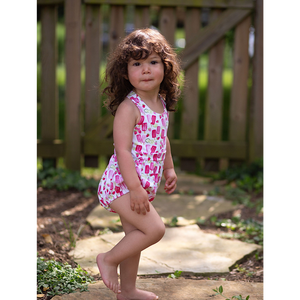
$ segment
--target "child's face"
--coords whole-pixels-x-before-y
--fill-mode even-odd
[[[162,81],[164,77],[164,66],[161,59],[159,55],[154,52],[152,52],[148,58],[139,60],[130,59],[128,63],[128,78],[130,82],[135,88],[137,93],[139,90],[147,92],[148,91],[155,91],[159,92],[159,88]]]

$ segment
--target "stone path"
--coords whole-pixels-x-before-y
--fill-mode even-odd
[[[146,249],[142,252],[138,275],[163,274],[169,274],[179,270],[188,273],[200,274],[221,273],[225,273],[229,272],[229,268],[245,256],[261,248],[260,246],[238,241],[233,241],[220,238],[213,234],[203,233],[197,224],[176,228],[167,228],[164,236],[160,242]],[[99,274],[97,266],[95,262],[95,258],[99,252],[105,252],[109,250],[123,238],[124,234],[122,231],[121,233],[107,234],[78,241],[74,250],[69,253],[79,265],[93,275]]]
[[[179,175],[177,191],[182,194],[166,195],[163,190],[163,181],[159,192],[153,204],[165,223],[169,223],[175,215],[178,219],[178,224],[182,227],[167,228],[165,235],[161,241],[142,252],[138,275],[159,274],[169,274],[179,270],[188,273],[200,274],[227,273],[230,267],[245,256],[257,250],[260,246],[237,241],[222,239],[213,234],[204,233],[195,223],[199,217],[204,220],[215,214],[234,210],[232,203],[221,197],[205,196],[209,191],[215,189],[215,185],[210,184],[207,179],[191,175]],[[169,279],[146,279],[140,278],[137,285],[143,289],[150,290],[159,295],[161,299],[169,300],[184,299],[192,300],[225,299],[220,296],[216,296],[212,289],[222,285],[224,289],[224,293],[228,298],[239,295],[245,296],[250,295],[251,300],[263,300],[263,283],[256,283],[213,281],[205,280]],[[109,251],[125,234],[121,233],[107,234],[78,241],[74,250],[69,253],[74,256],[74,260],[91,274],[99,274],[95,259],[98,253]],[[93,299],[116,299],[115,295],[105,287],[101,281],[90,286],[89,292],[59,296],[55,296],[52,300]],[[98,206],[88,216],[87,221],[95,228],[115,228],[121,225],[118,221],[118,215],[110,213]],[[183,195],[184,192],[205,194],[200,196]]]
[[[176,279],[165,278],[145,279],[141,278],[137,280],[137,287],[141,289],[152,291],[159,296],[159,300],[208,300],[212,299],[217,300],[226,299],[219,295],[215,297],[214,289],[222,285],[223,289],[223,293],[226,297],[231,299],[234,296],[242,295],[243,299],[250,294],[250,300],[263,300],[263,283],[242,282],[228,281],[198,280],[190,280],[182,278]],[[94,284],[90,284],[88,292],[77,293],[53,297],[52,300],[115,300],[116,296],[104,285],[102,281],[100,281]]]
[[[173,195],[168,195],[166,194],[163,189],[165,181],[163,179],[159,188],[158,193],[155,199],[152,203],[166,224],[170,223],[170,222],[175,215],[178,219],[177,225],[182,226],[194,224],[198,218],[205,220],[215,214],[231,211],[235,208],[232,204],[232,202],[227,200],[223,197],[213,196],[205,196],[210,191],[215,190],[216,187],[222,191],[223,187],[210,183],[210,179],[189,174],[184,174],[178,173],[178,178],[177,187]],[[91,212],[87,218],[87,220],[94,229],[107,228],[115,229],[121,226],[118,215],[109,212],[99,205]],[[197,196],[189,195],[187,194],[197,194]]]
[[[194,224],[198,218],[205,220],[215,214],[226,212],[234,210],[235,206],[229,201],[221,197],[201,195],[196,196],[175,194],[171,195],[164,195],[158,194],[153,202],[153,205],[166,224],[169,224],[175,215],[178,219],[177,225],[182,226]],[[109,212],[99,205],[88,215],[87,220],[94,229],[107,228],[115,229],[121,226],[118,215]]]

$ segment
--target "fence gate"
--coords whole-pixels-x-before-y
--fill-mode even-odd
[[[263,152],[262,120],[263,92],[262,88],[263,30],[263,0],[218,0],[201,0],[197,1],[187,0],[143,0],[84,0],[82,5],[81,0],[37,0],[37,4],[41,6],[42,32],[42,95],[41,99],[42,118],[41,139],[38,143],[38,156],[45,158],[65,157],[66,168],[80,171],[80,159],[84,154],[86,166],[98,167],[98,155],[111,155],[113,150],[112,133],[113,116],[107,115],[100,117],[100,107],[99,92],[93,91],[92,87],[99,84],[99,73],[102,51],[100,38],[101,34],[103,4],[109,4],[109,49],[113,50],[121,38],[125,36],[125,11],[128,4],[134,5],[134,28],[150,27],[150,8],[155,6],[159,12],[159,30],[173,46],[175,45],[176,15],[177,7],[184,7],[184,25],[186,45],[180,54],[186,83],[183,91],[179,133],[175,139],[174,128],[178,119],[170,112],[170,129],[168,134],[174,156],[180,158],[181,168],[193,171],[198,161],[207,171],[227,168],[231,161],[251,161],[262,156]],[[64,141],[57,140],[57,100],[55,94],[55,71],[54,73],[56,44],[54,33],[56,15],[55,4],[64,3],[65,13],[66,39],[65,45],[66,69],[66,124]],[[233,80],[230,98],[229,125],[229,136],[227,141],[222,140],[223,95],[222,73],[225,42],[224,35],[234,27],[233,68]],[[81,24],[82,10],[85,14],[85,58],[84,135],[81,131],[80,102],[81,86],[80,74],[81,36]],[[203,53],[208,53],[208,82],[206,95],[201,95],[198,88],[199,58]],[[250,60],[248,52],[249,29],[251,25],[255,28],[255,56]],[[201,112],[204,117],[204,130],[203,139],[199,141],[199,101],[205,101],[205,111]],[[204,28],[201,18],[203,10],[209,11],[209,23]],[[248,86],[249,77],[253,81],[250,96]]]

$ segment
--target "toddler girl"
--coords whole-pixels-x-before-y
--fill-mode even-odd
[[[168,111],[173,111],[180,92],[178,80],[180,69],[176,55],[166,40],[158,31],[150,29],[135,30],[125,38],[109,58],[105,78],[109,85],[103,91],[109,97],[105,104],[114,117],[113,134],[115,150],[99,184],[98,193],[100,204],[108,210],[119,214],[125,236],[118,244],[109,251],[98,255],[96,261],[103,280],[107,287],[117,294],[117,300],[146,300],[159,299],[156,295],[150,292],[136,289],[136,280],[140,256],[142,250],[157,242],[164,236],[165,226],[152,204],[163,174],[166,180],[164,189],[169,194],[175,190],[177,178],[174,168],[169,141],[167,136],[168,120]],[[117,268],[120,264],[120,286],[118,282]]]

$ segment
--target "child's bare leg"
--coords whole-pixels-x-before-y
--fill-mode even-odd
[[[115,292],[117,292],[118,283],[117,276],[117,267],[121,262],[130,257],[138,255],[141,251],[160,240],[163,236],[165,231],[165,227],[161,219],[150,202],[150,211],[146,215],[138,214],[130,209],[130,198],[129,194],[125,194],[111,203],[111,208],[119,214],[122,220],[130,224],[136,228],[136,230],[129,231],[121,241],[113,248],[109,251],[100,255],[100,259],[98,264],[103,280],[107,286]]]
[[[120,267],[121,292],[117,297],[118,300],[136,299],[151,300],[158,299],[158,297],[153,293],[137,289],[136,286],[136,280],[137,276],[140,257],[141,252],[137,254],[128,258],[121,262]],[[132,231],[137,229],[129,223],[121,219],[124,232],[127,234]]]

